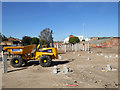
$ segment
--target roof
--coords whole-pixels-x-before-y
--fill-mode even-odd
[[[89,41],[89,43],[90,44],[100,44],[105,42],[111,39],[111,38],[107,39],[94,40]],[[81,42],[84,43],[88,43],[88,42]]]
[[[7,39],[10,41],[21,41],[21,40],[16,38],[10,37]]]

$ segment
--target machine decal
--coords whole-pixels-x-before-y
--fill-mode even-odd
[[[52,49],[47,49],[49,50],[44,50],[41,52],[45,52],[52,53]]]
[[[22,51],[22,49],[11,49],[12,52],[18,52]]]

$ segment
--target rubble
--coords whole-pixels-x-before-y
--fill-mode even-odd
[[[106,58],[108,58],[108,56],[103,56]]]
[[[57,56],[59,57],[57,58],[62,59],[62,56],[60,55]]]
[[[95,83],[99,82],[97,81],[93,82]]]
[[[90,60],[92,59],[88,57],[88,60]]]
[[[103,55],[103,53],[100,54]]]
[[[75,54],[75,52],[72,53]]]
[[[108,56],[111,58],[112,56],[113,55]]]
[[[77,83],[77,80],[74,80],[74,83]]]
[[[110,71],[112,70],[112,67],[109,65],[107,65],[107,70]]]
[[[70,68],[68,68],[68,72],[72,72],[74,71]]]
[[[95,66],[90,66],[93,68],[95,68]]]
[[[117,71],[117,69],[113,69],[112,67],[112,71]]]
[[[118,55],[115,56],[118,57]]]
[[[59,72],[58,67],[56,66],[54,66],[53,73],[56,74]]]
[[[69,71],[68,67],[65,65],[64,64],[62,71],[63,74],[67,74]]]
[[[92,74],[92,72],[89,72],[89,74]]]
[[[39,70],[39,68],[35,68],[35,70]]]

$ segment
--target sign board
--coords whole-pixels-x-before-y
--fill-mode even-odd
[[[12,52],[21,52],[23,50],[21,49],[11,49]]]

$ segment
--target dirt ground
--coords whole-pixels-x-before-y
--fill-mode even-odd
[[[111,48],[101,49],[95,48],[91,49],[91,53],[88,53],[88,51],[70,52],[66,52],[65,54],[61,54],[61,55],[63,59],[59,59],[53,60],[51,67],[41,67],[38,62],[34,61],[30,61],[27,66],[24,66],[20,68],[14,68],[10,66],[9,61],[8,62],[8,73],[6,74],[2,74],[2,88],[118,88],[118,57],[115,56],[118,54],[118,50],[117,47],[113,47],[115,48]],[[55,74],[52,72],[54,68],[55,65],[58,65],[57,66],[61,71],[64,65],[68,66],[67,67],[72,69],[71,72],[66,73],[68,74],[64,74],[62,73],[64,72],[60,71],[59,73]],[[102,69],[103,68],[107,66],[108,64],[111,65],[112,69],[111,71],[101,71]],[[68,86],[66,85],[71,85],[74,84],[77,86]],[[80,56],[77,55],[80,54]],[[89,61],[88,59],[89,57]]]

